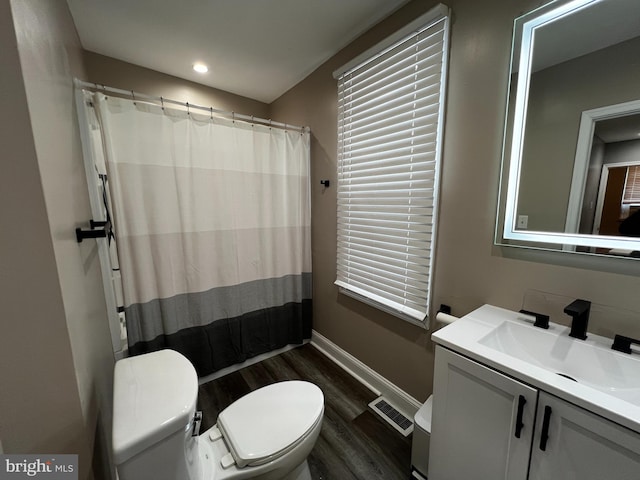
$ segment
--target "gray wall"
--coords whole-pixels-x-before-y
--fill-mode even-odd
[[[92,462],[99,478],[110,478],[107,445],[110,441],[113,358],[95,242],[76,243],[74,229],[91,219],[73,99],[73,76],[83,76],[82,53],[71,17],[63,0],[0,0],[0,50],[4,66],[0,72],[4,110],[0,132],[3,156],[0,164],[0,223],[2,227],[0,255],[2,321],[0,375],[0,435],[5,453],[80,453],[80,478],[92,478]]]
[[[592,146],[586,181],[580,218],[579,232],[587,234],[593,233],[595,214],[599,187],[604,159],[604,155],[606,144],[598,137],[594,135]]]
[[[606,144],[604,156],[604,164],[627,163],[631,162],[634,163],[640,163],[640,140],[628,140],[630,141],[617,142]]]
[[[446,3],[452,8],[453,17],[445,131],[441,207],[434,284],[434,309],[441,303],[450,304],[455,315],[462,315],[485,303],[519,310],[527,290],[538,290],[574,298],[585,298],[597,303],[615,305],[640,311],[640,301],[636,293],[640,285],[639,277],[554,264],[563,261],[555,254],[540,253],[524,254],[493,246],[494,226],[500,167],[513,18],[543,3],[529,0],[451,0]],[[432,388],[433,347],[429,339],[429,333],[339,294],[335,285],[336,227],[336,191],[334,187],[324,190],[319,183],[320,179],[336,180],[337,116],[336,82],[332,77],[333,71],[383,38],[430,8],[435,2],[415,0],[411,2],[344,49],[272,104],[272,117],[310,126],[312,131],[312,198],[314,310],[314,329],[420,400],[426,399]],[[625,331],[630,335],[640,336],[640,321],[592,318],[590,328],[602,334]],[[535,262],[512,257],[535,259]]]

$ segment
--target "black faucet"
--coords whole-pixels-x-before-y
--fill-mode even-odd
[[[532,311],[521,309],[518,313],[523,313],[527,315],[533,316],[535,319],[534,326],[545,329],[549,329],[549,316],[547,315],[537,313]]]
[[[564,312],[572,317],[572,322],[569,336],[583,340],[587,339],[587,327],[589,318],[591,302],[585,300],[577,299],[564,308]]]
[[[616,334],[614,338],[613,344],[611,348],[614,350],[625,353],[630,354],[632,353],[631,345],[636,344],[640,345],[640,341],[632,338]]]

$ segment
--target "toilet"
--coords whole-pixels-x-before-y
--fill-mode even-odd
[[[114,381],[113,455],[120,480],[231,480],[247,479],[274,480],[311,480],[307,459],[319,435],[324,411],[324,398],[321,390],[314,384],[303,381],[285,381],[269,385],[247,394],[221,412],[215,425],[200,435],[201,413],[196,411],[198,380],[194,367],[184,356],[174,350],[163,350],[120,360],[115,365]]]

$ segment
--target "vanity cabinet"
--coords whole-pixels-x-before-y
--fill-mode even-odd
[[[539,395],[534,439],[532,449],[529,480],[560,479],[601,480],[608,479],[640,479],[640,434],[632,431],[565,401],[541,391]]]
[[[537,390],[478,363],[438,346],[435,359],[433,409],[429,464],[429,480],[490,479],[504,479],[523,480],[527,479],[527,467],[529,460],[537,395]]]
[[[429,480],[489,479],[530,480],[577,479],[583,480],[634,479],[640,478],[640,435],[594,414],[442,347],[437,345],[435,361],[432,430],[430,447]]]

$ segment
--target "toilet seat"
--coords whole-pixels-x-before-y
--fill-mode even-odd
[[[324,398],[320,389],[312,383],[301,381],[287,381],[269,385],[249,393],[235,402],[219,414],[217,425],[238,468],[263,465],[285,454],[295,447],[317,424],[321,420],[324,409]]]

